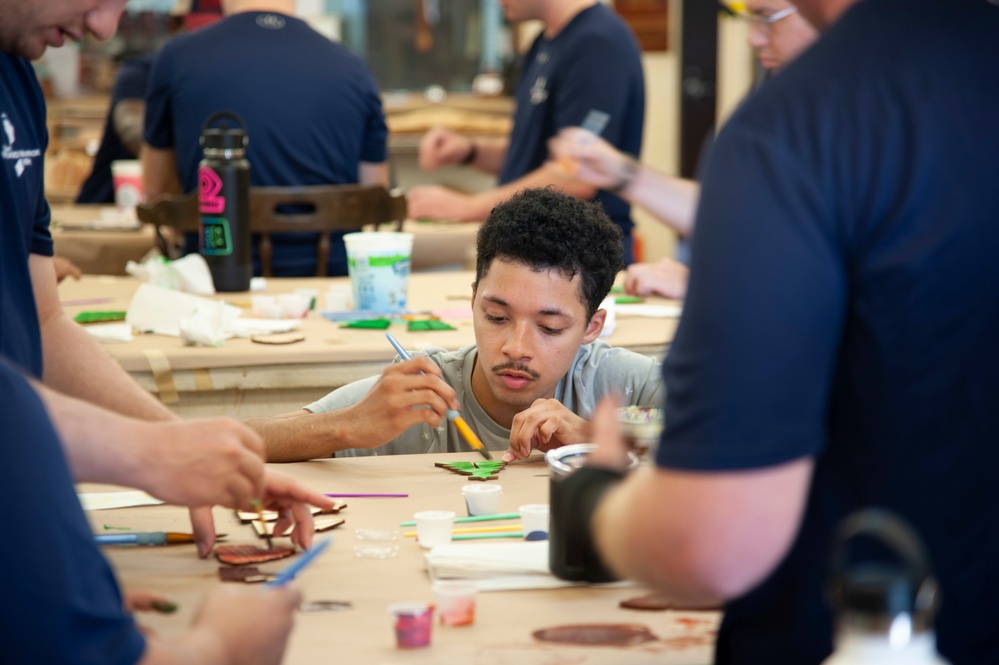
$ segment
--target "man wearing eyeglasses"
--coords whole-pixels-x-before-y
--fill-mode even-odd
[[[608,142],[579,127],[569,127],[562,130],[549,144],[552,158],[558,163],[567,159],[576,163],[571,182],[581,181],[589,185],[612,191],[628,202],[641,206],[683,238],[691,236],[700,189],[697,181],[678,178],[664,174],[617,149]],[[798,12],[797,7],[784,0],[749,0],[725,5],[734,15],[750,22],[748,42],[760,64],[768,73],[774,74],[797,57],[818,38],[815,28]],[[688,266],[672,257],[667,257],[655,262],[636,263],[628,266],[624,286],[626,293],[640,296],[656,294],[669,298],[684,298],[689,276]]]
[[[999,6],[986,0],[795,0],[811,23],[828,28],[820,40],[738,110],[721,131],[710,158],[696,224],[689,289],[681,322],[664,367],[666,424],[653,472],[616,479],[623,451],[608,403],[601,406],[593,421],[599,452],[562,486],[562,499],[576,507],[577,529],[591,531],[601,558],[620,575],[642,581],[681,603],[726,602],[716,653],[716,663],[819,664],[832,650],[834,622],[824,599],[833,531],[844,516],[871,505],[890,509],[914,526],[928,550],[943,599],[934,622],[937,649],[951,663],[999,663],[994,627],[999,617],[999,487],[994,476],[999,465],[999,352],[999,264],[994,257],[999,241],[999,123],[994,121],[999,102]],[[894,640],[929,639],[918,619]]]

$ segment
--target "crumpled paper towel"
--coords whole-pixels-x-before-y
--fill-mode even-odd
[[[181,336],[181,321],[188,320],[188,329],[196,331],[194,336],[215,339],[227,332],[231,322],[243,313],[240,308],[220,302],[149,284],[142,284],[133,297],[126,314],[126,322],[137,330],[173,336]],[[206,335],[204,331],[205,325],[216,331]]]
[[[133,297],[126,314],[126,322],[132,327],[141,331],[179,337],[188,345],[218,346],[225,340],[235,336],[248,337],[255,335],[290,331],[299,327],[301,320],[273,320],[239,319],[242,309],[225,303],[148,284],[142,284]]]
[[[147,283],[163,288],[182,291],[199,295],[208,295],[216,293],[210,270],[203,256],[193,253],[172,262],[162,256],[154,256],[140,264],[129,260],[125,268],[127,273]]]

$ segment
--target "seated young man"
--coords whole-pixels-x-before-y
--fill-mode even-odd
[[[448,408],[457,409],[489,450],[507,450],[504,460],[524,458],[535,448],[542,450],[590,440],[589,418],[599,398],[615,390],[627,404],[647,406],[662,401],[659,361],[598,341],[607,313],[599,308],[622,265],[620,232],[600,206],[548,188],[523,191],[495,208],[478,232],[476,275],[471,291],[476,344],[452,352],[432,347],[411,360],[389,366],[381,375],[349,384],[294,413],[247,422],[264,437],[268,461],[293,461],[329,456],[457,452],[469,448],[445,417]]]

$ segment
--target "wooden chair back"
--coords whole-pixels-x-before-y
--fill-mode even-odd
[[[406,214],[406,201],[402,193],[391,193],[381,186],[343,185],[320,185],[295,187],[255,187],[250,190],[250,214],[252,232],[260,234],[259,253],[264,276],[270,276],[273,247],[270,236],[274,233],[301,232],[319,232],[316,253],[317,276],[325,276],[330,249],[329,232],[359,230],[365,226],[392,222],[394,231],[401,231]],[[302,212],[288,212],[289,209]]]
[[[273,245],[270,234],[277,233],[312,232],[319,233],[316,252],[317,276],[325,276],[330,249],[329,232],[346,231],[392,222],[392,230],[401,231],[407,208],[404,194],[392,192],[381,186],[343,185],[319,185],[286,187],[254,187],[250,189],[250,232],[260,235],[259,253],[263,275],[272,276]],[[156,226],[157,242],[165,256],[169,256],[168,241],[161,230],[166,226],[182,233],[199,231],[200,218],[196,193],[181,196],[164,195],[149,203],[139,205],[137,209],[138,220]]]

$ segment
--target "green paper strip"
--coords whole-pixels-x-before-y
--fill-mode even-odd
[[[366,320],[356,321],[340,325],[344,328],[359,329],[386,330],[392,323],[387,319],[373,319],[371,320]]]
[[[615,304],[635,304],[644,302],[644,298],[637,296],[626,296],[618,296],[614,298]]]
[[[462,523],[479,522],[516,519],[520,518],[520,513],[506,513],[490,515],[459,517],[455,519],[455,523]],[[415,526],[415,521],[408,521],[400,523],[399,527]]]
[[[523,532],[500,532],[496,533],[466,534],[453,535],[451,539],[455,541],[462,540],[474,540],[481,539],[504,538],[523,538],[524,536]]]
[[[78,313],[74,318],[74,321],[81,324],[123,321],[126,319],[126,311],[86,311]]]

